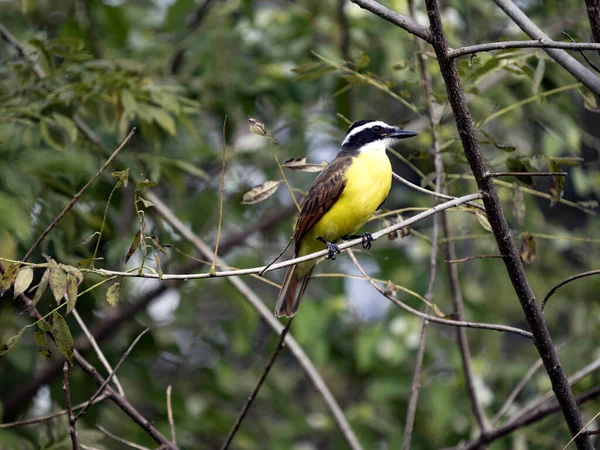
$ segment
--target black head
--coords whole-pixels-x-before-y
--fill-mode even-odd
[[[346,134],[342,146],[342,151],[359,151],[365,146],[369,144],[380,144],[383,149],[388,145],[392,145],[395,141],[415,136],[417,133],[403,130],[399,127],[387,124],[385,122],[373,120],[361,120],[352,124]]]

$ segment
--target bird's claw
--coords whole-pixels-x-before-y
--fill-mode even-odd
[[[335,244],[325,240],[325,239],[320,237],[316,239],[326,244],[325,245],[327,250],[328,250],[328,255],[324,258],[328,259],[335,260],[335,255],[341,253],[339,246]]]
[[[363,249],[369,250],[372,246],[372,242],[374,241],[372,234],[368,232],[366,232],[362,234],[362,243]]]

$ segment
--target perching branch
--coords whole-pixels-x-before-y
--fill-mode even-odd
[[[373,240],[386,236],[391,232],[404,228],[417,222],[449,208],[455,207],[473,200],[479,199],[483,196],[478,193],[474,193],[451,200],[437,205],[421,213],[415,215],[405,220],[392,225],[372,234]],[[192,274],[163,274],[161,280],[184,280],[199,279],[219,277],[230,277],[244,275],[256,274],[262,272],[266,266],[230,271],[218,271],[213,274],[208,273]],[[87,271],[103,276],[118,276],[136,278],[144,278],[159,279],[158,274],[150,273],[126,272],[101,269],[87,269]],[[307,261],[323,257],[328,254],[328,250],[323,250],[301,257],[295,258],[279,263],[274,264],[269,267],[267,272],[283,268]],[[362,244],[362,238],[358,238],[339,244],[340,251],[349,248]]]
[[[440,9],[437,0],[425,0],[432,34],[432,45],[436,53],[442,76],[445,82],[448,96],[466,157],[483,197],[488,219],[497,242],[499,253],[503,255],[507,271],[520,302],[526,319],[532,331],[534,343],[542,359],[567,423],[572,435],[577,434],[584,425],[566,376],[562,368],[541,310],[530,286],[521,261],[519,252],[514,243],[492,178],[484,176],[489,172],[478,142],[477,131],[472,120],[455,62],[448,57],[449,47],[441,19]],[[579,436],[576,441],[579,450],[589,450],[593,448],[588,436]],[[600,80],[593,76],[600,86]],[[494,0],[498,3],[506,0]],[[547,50],[557,52],[561,50]]]
[[[589,89],[597,95],[600,95],[600,79],[595,74],[566,52],[566,51],[554,48],[545,48],[544,50],[558,63],[562,66]],[[532,22],[526,14],[514,4],[512,0],[493,0],[525,33],[534,39],[542,39],[545,41],[552,41],[536,24]]]
[[[517,48],[535,48],[552,49],[575,50],[600,50],[600,44],[596,43],[561,42],[541,38],[536,40],[509,41],[480,44],[449,50],[448,57],[452,59],[475,53]]]

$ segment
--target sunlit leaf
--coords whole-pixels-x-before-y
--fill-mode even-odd
[[[83,274],[80,269],[77,268],[73,266],[61,264],[59,264],[59,267],[63,269],[67,274],[71,274],[75,276],[77,282],[80,283],[82,282],[84,278]]]
[[[118,306],[120,294],[120,282],[116,282],[116,283],[110,286],[107,292],[106,299],[109,304],[114,308]]]
[[[81,243],[77,246],[79,247],[83,246],[89,243],[95,236],[100,235],[100,233],[99,232],[95,232],[92,234]]]
[[[163,272],[161,262],[158,253],[154,252],[154,257],[157,268],[158,276],[161,281],[163,277]]]
[[[139,196],[138,199],[140,201],[141,201],[145,208],[155,207],[154,203],[150,201],[143,198],[144,197]]]
[[[16,277],[14,284],[14,298],[18,297],[19,295],[23,293],[28,289],[31,284],[33,280],[34,272],[32,268],[27,266],[20,269]]]
[[[121,171],[116,171],[111,174],[113,177],[117,177],[119,180],[119,184],[121,184],[125,187],[127,187],[128,183],[129,172],[129,168],[126,169]]]
[[[274,194],[277,190],[282,181],[266,181],[259,185],[252,188],[245,193],[242,198],[242,204],[255,204],[260,202],[268,198]]]
[[[73,339],[70,330],[66,321],[56,310],[53,314],[53,333],[56,344],[60,351],[71,365],[74,354],[73,345]]]
[[[479,210],[475,210],[474,212],[480,225],[487,231],[489,232],[493,232],[493,230],[488,220],[487,216],[484,212]]]
[[[144,180],[136,182],[136,192],[144,188],[153,187],[157,185],[157,182],[151,181],[147,179]]]

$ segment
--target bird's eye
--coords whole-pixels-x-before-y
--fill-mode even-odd
[[[378,125],[374,127],[373,126],[373,131],[377,133],[380,133],[382,131],[382,127]]]

